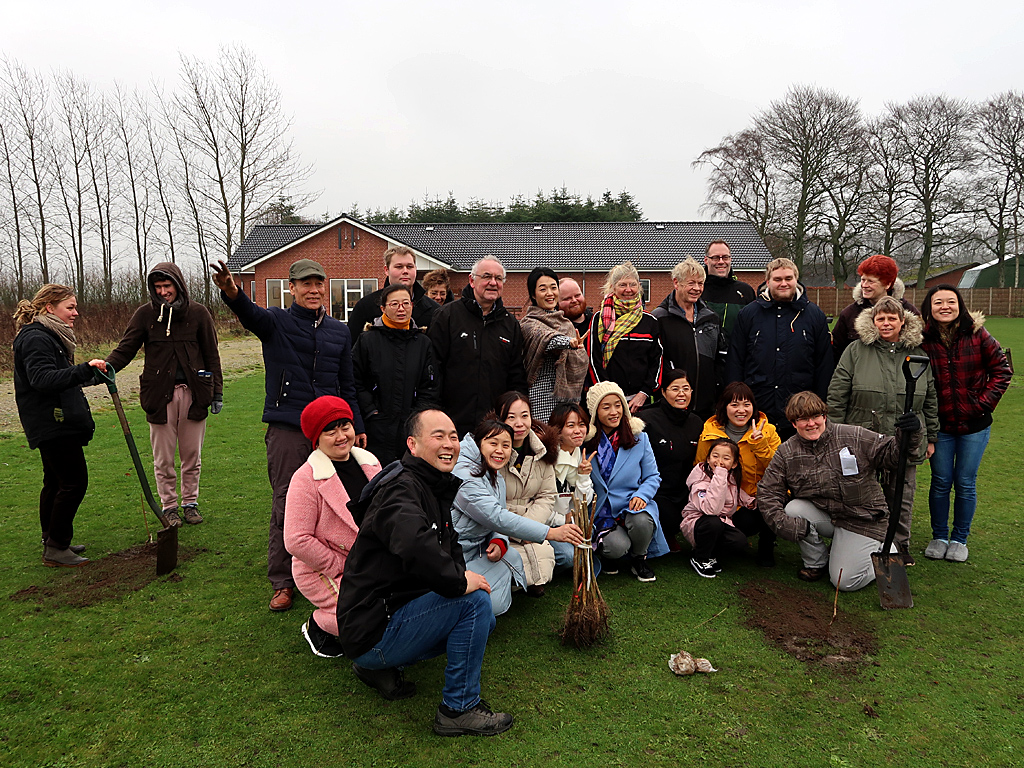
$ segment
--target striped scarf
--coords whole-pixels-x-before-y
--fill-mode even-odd
[[[601,313],[601,323],[599,329],[599,340],[603,346],[602,358],[604,367],[608,366],[618,343],[628,335],[638,324],[643,316],[642,297],[638,295],[634,300],[628,302],[620,300],[612,294],[605,297]]]

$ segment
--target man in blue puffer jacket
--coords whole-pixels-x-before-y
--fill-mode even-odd
[[[785,416],[785,408],[790,396],[802,391],[812,391],[825,400],[833,369],[832,349],[827,320],[821,309],[809,300],[799,280],[799,270],[790,259],[778,258],[766,265],[766,281],[757,290],[756,299],[741,310],[729,339],[726,382],[743,381],[751,387],[759,405],[784,441],[796,432]]]
[[[265,403],[262,421],[268,424],[265,440],[267,449],[268,473],[273,493],[268,550],[268,577],[274,590],[270,605],[271,611],[283,611],[292,608],[294,589],[290,555],[284,547],[283,528],[286,493],[293,474],[306,460],[313,449],[300,429],[300,416],[304,407],[320,396],[331,395],[343,398],[352,408],[358,446],[365,447],[366,437],[354,386],[351,339],[348,327],[328,314],[324,302],[326,295],[326,273],[321,265],[309,259],[302,259],[292,264],[289,271],[289,289],[294,301],[288,309],[257,307],[235,282],[223,260],[214,269],[213,277],[227,306],[237,315],[242,325],[262,340],[265,369]]]

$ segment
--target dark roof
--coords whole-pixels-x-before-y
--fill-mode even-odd
[[[568,271],[604,271],[629,258],[639,270],[669,270],[688,254],[701,262],[710,240],[722,239],[729,242],[734,270],[760,270],[772,257],[752,224],[745,222],[697,222],[459,223],[363,225],[386,237],[405,244],[430,257],[452,265],[454,270],[467,271],[480,257],[491,256],[498,258],[509,271],[528,271],[541,264]],[[338,220],[319,226],[255,226],[231,259],[233,269],[257,260],[319,228],[337,225]]]

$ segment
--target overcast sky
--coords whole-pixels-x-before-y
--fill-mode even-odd
[[[151,79],[175,84],[179,52],[213,60],[221,43],[241,43],[253,52],[282,90],[286,110],[293,116],[295,147],[316,169],[309,186],[323,193],[306,214],[339,213],[353,205],[388,207],[451,191],[464,204],[470,197],[507,202],[511,196],[564,186],[581,194],[629,190],[651,220],[700,219],[705,177],[689,167],[700,152],[748,125],[752,116],[797,83],[816,84],[859,99],[866,113],[926,92],[978,100],[1024,84],[1022,2],[848,2],[748,1],[688,3],[523,0],[513,3],[389,0],[370,2],[150,1],[5,3],[0,38],[2,51],[34,69],[68,68],[102,88],[118,81],[146,88]]]

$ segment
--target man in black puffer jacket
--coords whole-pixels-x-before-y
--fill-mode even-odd
[[[709,244],[706,252],[705,265],[707,276],[702,299],[712,311],[718,315],[723,332],[723,343],[728,349],[729,335],[734,327],[740,311],[745,306],[755,300],[754,288],[736,277],[732,270],[730,249],[726,241],[716,240]]]
[[[273,492],[273,499],[268,548],[268,577],[274,590],[270,610],[281,611],[291,609],[294,587],[291,569],[291,556],[284,547],[283,530],[285,499],[292,475],[308,458],[313,448],[301,431],[300,418],[304,407],[320,396],[331,395],[343,398],[352,408],[358,447],[365,447],[366,437],[354,386],[350,335],[345,325],[328,314],[324,305],[326,273],[321,264],[303,258],[290,266],[289,287],[294,301],[288,309],[257,307],[235,283],[226,264],[222,260],[214,272],[214,279],[226,304],[238,317],[242,325],[259,337],[263,344],[266,395],[262,421],[268,424],[266,437],[268,472]]]
[[[528,392],[527,377],[523,361],[523,336],[518,320],[505,309],[501,299],[505,278],[505,268],[494,258],[479,260],[471,270],[470,283],[463,291],[461,299],[444,305],[435,315],[427,333],[432,342],[442,379],[441,404],[455,423],[460,435],[472,431],[486,412],[494,408],[496,398],[507,391]]]

